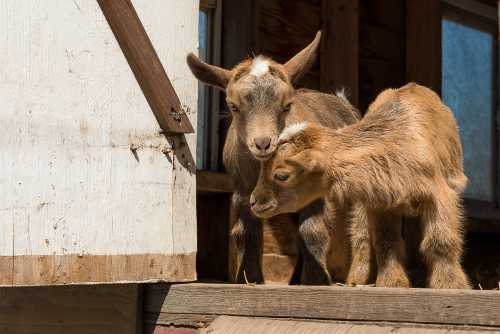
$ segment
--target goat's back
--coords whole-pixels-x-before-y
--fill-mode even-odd
[[[467,180],[463,172],[463,156],[458,127],[453,113],[432,90],[414,83],[410,83],[398,89],[390,89],[383,91],[370,106],[364,118],[380,122],[383,129],[385,121],[387,128],[388,135],[394,144],[398,145],[416,160],[425,160],[425,165],[438,166],[439,171],[446,179],[449,186],[460,194],[464,190]]]
[[[319,124],[333,129],[337,129],[357,122],[360,118],[360,114],[356,108],[349,102],[343,93],[334,94],[327,94],[312,90],[306,89],[298,89],[296,93],[294,100],[295,113],[288,116],[286,120],[287,125],[297,122],[301,122],[305,121]]]

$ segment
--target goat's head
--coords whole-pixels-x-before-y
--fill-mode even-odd
[[[227,103],[232,113],[238,135],[241,141],[245,143],[255,158],[262,160],[267,160],[277,147],[278,135],[284,126],[284,120],[287,113],[293,108],[294,89],[293,85],[302,75],[308,71],[315,61],[322,32],[318,32],[313,42],[283,65],[268,58],[261,56],[244,61],[231,70],[227,70],[204,62],[192,54],[188,55],[187,62],[194,75],[200,80],[225,91]]]
[[[324,196],[327,186],[324,177],[324,153],[317,149],[317,141],[321,140],[317,135],[319,127],[313,124],[299,123],[287,127],[280,135],[278,141],[278,147],[274,155],[268,160],[261,163],[259,179],[250,199],[251,208],[254,214],[261,218],[268,218],[283,213],[297,212],[315,200]]]

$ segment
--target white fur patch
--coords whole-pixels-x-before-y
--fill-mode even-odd
[[[346,95],[346,90],[347,89],[343,88],[339,90],[338,90],[335,95],[345,101],[349,102],[349,101]]]
[[[264,58],[260,56],[258,56],[252,62],[250,74],[259,77],[269,72],[269,62]]]
[[[284,142],[289,140],[295,136],[300,133],[307,127],[308,123],[306,122],[301,122],[299,123],[295,123],[288,126],[282,131],[278,139],[278,142]]]

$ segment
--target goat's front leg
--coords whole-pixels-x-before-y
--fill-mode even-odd
[[[237,215],[237,219],[235,224],[232,229],[231,234],[235,241],[238,258],[238,267],[236,277],[236,283],[263,283],[264,281],[261,266],[262,244],[262,222],[251,213],[249,203],[247,197],[243,197],[235,193],[233,196],[232,204]]]
[[[373,247],[376,253],[377,269],[377,273],[376,286],[389,287],[410,287],[410,282],[405,270],[405,247],[401,232],[402,218],[400,215],[390,212],[385,212],[377,214],[371,213],[368,214]]]
[[[312,285],[331,285],[331,278],[327,268],[327,258],[330,240],[329,230],[328,230],[323,212],[323,201],[321,200],[313,203],[304,209],[299,214],[300,225],[299,228],[299,235],[300,239],[299,243],[303,264],[301,278],[301,284]]]

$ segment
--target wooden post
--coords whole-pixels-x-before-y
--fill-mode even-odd
[[[359,82],[359,0],[323,0],[322,8],[324,28],[320,62],[321,62],[321,90],[329,93],[334,92],[339,89],[346,88],[349,94],[349,99],[354,105],[358,105]]]
[[[407,27],[406,46],[406,78],[408,82],[416,82],[432,89],[440,95],[441,89],[441,20],[442,14],[441,1],[431,0],[407,0],[406,29]],[[406,245],[408,263],[417,278],[417,283],[421,280],[423,264],[420,256],[419,249],[422,238],[422,234],[420,221],[416,218],[404,217],[403,233]]]
[[[130,0],[97,0],[97,1],[109,24],[155,116],[162,130],[167,133],[193,133],[194,130],[187,116],[182,108],[178,97],[142,24]]]
[[[440,94],[441,90],[441,20],[442,16],[441,1],[431,0],[407,0],[407,54],[406,58],[407,64],[407,81],[413,81],[431,88]]]

